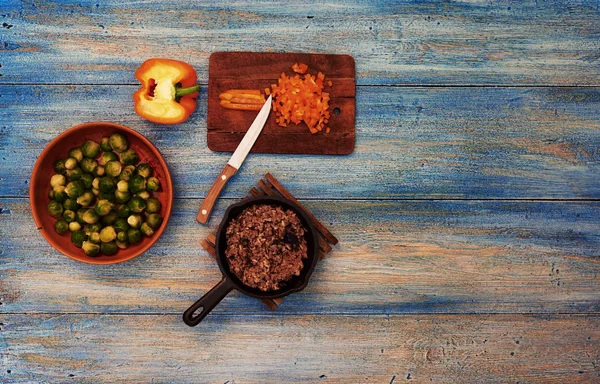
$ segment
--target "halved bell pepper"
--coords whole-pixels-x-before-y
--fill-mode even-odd
[[[200,86],[196,84],[197,78],[195,70],[188,64],[177,60],[154,58],[146,61],[135,71],[135,76],[143,86],[133,94],[135,110],[138,115],[152,122],[163,124],[176,124],[185,121],[195,109]]]

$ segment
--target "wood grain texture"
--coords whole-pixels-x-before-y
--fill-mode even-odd
[[[0,335],[0,354],[3,364],[0,376],[6,382],[43,382],[112,383],[135,382],[210,383],[279,383],[286,382],[353,383],[452,383],[596,383],[600,377],[600,319],[597,315],[583,316],[556,315],[548,316],[506,315],[425,315],[357,317],[351,316],[244,316],[209,318],[193,329],[182,324],[179,316],[118,316],[69,314],[65,315],[9,315],[3,317]]]
[[[600,25],[596,22],[600,15],[597,1],[588,0],[562,1],[494,1],[480,0],[456,2],[402,1],[361,1],[337,3],[315,3],[308,7],[298,7],[294,1],[272,3],[248,1],[208,3],[174,0],[166,3],[111,0],[100,2],[96,0],[39,2],[4,0],[0,17],[0,23],[6,23],[0,45],[1,81],[7,83],[134,84],[133,71],[147,58],[160,56],[187,61],[195,67],[203,84],[207,83],[209,54],[216,51],[251,51],[349,54],[357,60],[357,84],[406,84],[581,85],[600,85]]]
[[[599,199],[600,193],[600,88],[437,88],[357,87],[356,148],[351,155],[339,157],[288,155],[250,154],[235,177],[224,190],[223,197],[239,198],[245,195],[258,176],[270,171],[299,198],[351,198],[355,199],[436,198],[493,199],[498,198]],[[136,129],[152,141],[164,155],[173,176],[176,197],[202,197],[231,154],[211,152],[206,146],[206,88],[201,89],[199,108],[186,123],[173,126],[161,126],[142,120],[133,111],[131,96],[137,86],[37,86],[0,86],[0,196],[26,196],[29,176],[37,157],[47,143],[66,128],[88,121],[113,121]]]
[[[312,213],[331,228],[340,241],[318,265],[306,290],[288,297],[275,313],[283,315],[314,314],[348,314],[366,316],[373,314],[466,313],[595,313],[600,311],[600,223],[600,202],[438,201],[301,201]],[[13,313],[86,313],[181,314],[188,306],[220,280],[221,274],[212,257],[200,246],[233,200],[219,199],[210,226],[201,226],[195,220],[199,199],[176,199],[170,222],[164,234],[147,253],[127,263],[100,267],[76,262],[54,251],[35,230],[26,199],[1,199],[0,230],[1,244],[0,285],[1,311]],[[232,292],[210,316],[264,314],[267,310],[260,301]]]

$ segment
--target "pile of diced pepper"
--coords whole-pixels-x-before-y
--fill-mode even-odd
[[[70,233],[72,243],[90,257],[96,257],[102,254],[109,256],[115,255],[119,249],[125,249],[142,241],[143,236],[151,237],[162,223],[161,202],[151,194],[159,190],[160,182],[153,174],[153,170],[148,163],[139,163],[139,157],[136,151],[130,148],[126,137],[120,133],[115,133],[108,137],[103,137],[100,143],[89,140],[84,142],[81,146],[69,150],[67,157],[56,161],[54,165],[55,174],[50,178],[48,213],[57,220],[54,226],[55,231],[60,234]]]

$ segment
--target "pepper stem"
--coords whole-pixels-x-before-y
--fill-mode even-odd
[[[180,87],[176,87],[176,91],[175,96],[177,98],[198,92],[200,88],[200,84],[196,84],[196,85],[189,87],[182,88]]]

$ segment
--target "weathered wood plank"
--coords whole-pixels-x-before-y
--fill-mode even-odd
[[[333,231],[339,242],[318,265],[306,290],[287,298],[276,314],[353,314],[358,315],[428,313],[594,313],[600,311],[600,223],[600,202],[428,201],[302,201],[300,201]],[[220,279],[220,273],[213,259],[200,245],[217,224],[225,209],[234,200],[219,200],[210,227],[197,224],[194,219],[201,200],[176,200],[171,220],[163,236],[147,253],[127,263],[109,266],[88,265],[71,260],[53,250],[35,230],[26,199],[1,199],[3,206],[0,218],[0,310],[13,313],[37,312],[48,313],[181,313]],[[257,300],[233,292],[215,310],[215,314],[263,314],[268,310]]]
[[[347,156],[316,156],[251,154],[239,172],[227,186],[222,196],[238,198],[246,195],[250,186],[255,184],[259,176],[271,171],[298,198],[554,198],[575,199],[600,198],[600,88],[425,88],[359,87],[357,91],[356,144],[354,152]],[[64,129],[83,122],[98,120],[116,122],[132,127],[145,135],[159,147],[172,170],[177,197],[203,197],[231,154],[211,152],[206,145],[206,88],[202,89],[198,109],[184,125],[160,126],[141,119],[133,111],[131,96],[136,86],[0,86],[0,196],[27,196],[29,175],[37,157],[47,143]]]
[[[297,382],[348,383],[458,382],[463,383],[596,383],[600,376],[600,319],[597,315],[583,316],[558,315],[550,316],[512,315],[425,315],[360,317],[346,316],[261,316],[209,317],[195,329],[185,326],[179,316],[160,316],[70,315],[3,315],[0,333],[0,358],[3,362],[0,378],[7,383],[33,382],[121,383],[125,382],[228,383],[293,383]]]
[[[95,0],[39,2],[10,0],[3,2],[0,23],[4,26],[0,47],[1,81],[15,83],[134,83],[133,71],[144,59],[159,56],[185,60],[196,68],[203,83],[207,84],[208,58],[211,52],[240,50],[278,52],[329,53],[351,54],[357,61],[358,84],[440,84],[599,85],[600,13],[597,2],[588,0],[540,2],[533,0],[516,2],[507,0],[497,1],[478,0],[465,2],[387,1],[317,3],[301,8],[293,1],[272,3],[247,1],[231,2],[192,2],[185,0],[162,2],[99,1]]]

